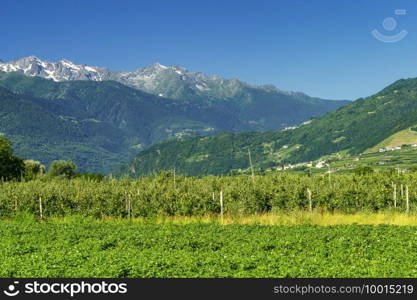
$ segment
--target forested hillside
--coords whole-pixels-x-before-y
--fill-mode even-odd
[[[222,134],[211,137],[196,137],[183,141],[174,140],[158,144],[140,153],[123,171],[129,172],[133,175],[148,174],[159,170],[175,168],[179,171],[189,175],[225,174],[249,167],[248,149],[252,154],[252,158],[255,168],[265,168],[290,163],[301,162],[313,160],[325,155],[342,151],[353,154],[358,154],[374,146],[393,134],[417,123],[417,79],[404,79],[396,82],[371,97],[358,99],[350,104],[304,124],[293,130],[258,133]]]
[[[12,72],[8,73],[0,72],[0,86],[3,92],[0,96],[0,132],[12,141],[19,156],[38,160],[47,165],[52,161],[58,159],[73,160],[79,167],[80,171],[99,172],[107,173],[132,159],[140,151],[156,142],[172,138],[182,138],[194,135],[211,135],[224,131],[233,131],[264,130],[271,127],[271,121],[281,117],[282,123],[276,123],[277,128],[300,121],[305,117],[320,114],[344,103],[310,99],[304,95],[295,97],[288,95],[276,98],[265,91],[258,91],[259,95],[252,95],[249,102],[242,99],[210,101],[201,99],[172,99],[150,94],[114,81],[74,81],[56,82],[38,77],[32,77]],[[270,121],[264,123],[249,121],[263,115]]]

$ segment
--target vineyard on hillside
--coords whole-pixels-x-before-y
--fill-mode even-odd
[[[130,179],[112,179],[100,181],[78,178],[72,180],[43,178],[24,182],[0,182],[0,217],[7,217],[23,212],[37,215],[44,218],[52,216],[56,217],[73,215],[90,216],[98,218],[106,216],[124,217],[183,216],[196,216],[221,213],[221,199],[223,200],[224,214],[236,215],[295,210],[313,210],[321,212],[342,212],[351,213],[361,211],[377,211],[391,209],[400,212],[412,212],[417,210],[417,173],[400,174],[389,172],[381,172],[361,175],[351,174],[330,175],[326,174],[313,176],[290,174],[276,174],[252,177],[248,176],[212,176],[200,178],[179,176],[166,172],[155,176],[145,177],[136,180]]]

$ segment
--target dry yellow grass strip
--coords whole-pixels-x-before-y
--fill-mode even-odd
[[[223,218],[217,215],[193,216],[181,216],[146,218],[135,218],[128,220],[124,218],[106,217],[100,220],[91,218],[84,219],[84,222],[118,222],[123,223],[127,222],[138,223],[142,223],[165,224],[165,223],[182,225],[200,223],[212,224],[213,223],[225,225],[237,224],[260,225],[300,225],[307,224],[323,226],[342,225],[356,224],[357,225],[376,225],[380,224],[404,226],[417,226],[417,214],[407,214],[399,212],[388,211],[375,213],[362,212],[349,214],[345,213],[339,213],[321,212],[313,211],[312,213],[301,211],[267,213],[263,214],[257,214],[234,216],[226,214]],[[53,222],[64,223],[78,220],[83,217],[65,217],[63,218],[50,218],[46,222]]]
[[[178,224],[201,223],[217,223],[226,225],[233,224],[248,224],[271,225],[298,225],[307,224],[324,226],[357,224],[366,225],[376,225],[381,224],[407,226],[417,226],[417,215],[412,214],[408,215],[403,213],[386,212],[382,213],[356,213],[352,214],[338,213],[311,213],[303,211],[283,213],[274,213],[238,216],[224,216],[223,220],[217,216],[194,217],[188,217],[180,216],[165,218],[159,218],[155,220],[159,223],[171,223]]]

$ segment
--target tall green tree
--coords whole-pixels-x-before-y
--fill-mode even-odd
[[[45,174],[45,170],[46,170],[45,166],[43,165],[38,161],[32,160],[26,160],[24,161],[25,167],[25,179],[32,180],[30,179],[34,179]]]
[[[25,169],[23,160],[13,155],[13,151],[10,142],[6,139],[0,136],[0,179],[5,180],[19,180],[24,174]]]

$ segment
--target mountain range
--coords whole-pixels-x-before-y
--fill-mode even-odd
[[[165,66],[157,64],[131,72],[111,71],[104,68],[75,64],[67,60],[48,62],[32,56],[0,64],[0,133],[12,140],[17,154],[25,158],[37,159],[46,164],[56,159],[70,159],[76,161],[80,171],[101,172],[107,173],[121,164],[126,163],[140,151],[159,141],[196,135],[211,135],[226,131],[233,132],[278,130],[296,125],[345,105],[348,101],[333,101],[310,97],[302,93],[282,91],[271,85],[255,86],[236,79],[223,79],[217,76],[191,72],[179,66]]]
[[[383,141],[392,140],[392,136],[405,130],[417,130],[417,78],[413,79],[401,79],[388,86],[376,94],[366,98],[360,98],[347,105],[342,107],[323,116],[304,123],[289,130],[262,132],[236,133],[224,133],[209,137],[196,136],[185,140],[172,140],[158,143],[143,151],[129,164],[121,170],[125,173],[129,173],[134,176],[153,173],[162,170],[171,170],[175,168],[176,172],[189,175],[228,174],[232,172],[238,172],[250,168],[249,151],[255,168],[264,169],[273,169],[288,164],[292,164],[317,160],[324,156],[332,154],[345,155],[354,155],[372,151],[378,151],[378,145],[383,145]],[[417,138],[406,141],[417,145]],[[400,146],[404,140],[399,140],[395,146]]]
[[[42,60],[34,56],[30,56],[7,62],[0,61],[0,71],[7,72],[17,72],[29,76],[35,76],[53,80],[57,82],[79,80],[102,81],[106,81],[110,80],[119,82],[125,85],[163,97],[193,101],[232,99],[238,97],[242,101],[242,90],[252,88],[282,95],[290,95],[297,99],[306,100],[319,99],[309,97],[305,94],[300,92],[289,92],[281,90],[270,84],[259,86],[251,85],[238,79],[224,79],[215,75],[209,75],[199,72],[191,72],[180,66],[164,66],[159,63],[155,63],[147,67],[130,72],[112,71],[108,69],[94,66],[82,65],[78,65],[70,61],[63,59],[56,62],[51,62]],[[250,101],[248,96],[246,95],[246,101]]]

